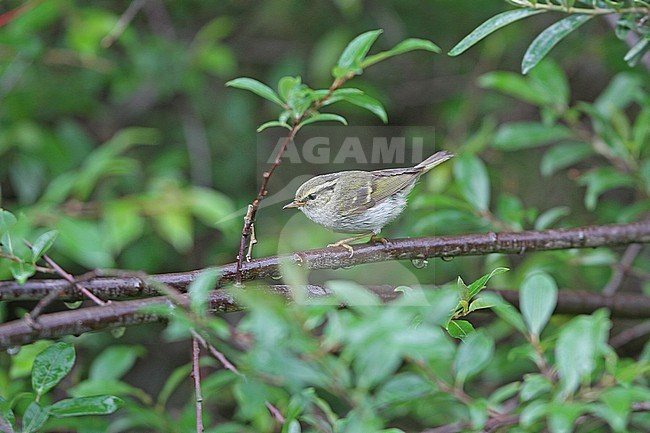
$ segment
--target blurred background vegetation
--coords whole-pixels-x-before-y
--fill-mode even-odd
[[[329,88],[331,67],[351,38],[369,29],[384,29],[373,50],[387,49],[409,36],[433,40],[445,53],[483,21],[509,7],[501,0],[376,1],[342,0],[311,2],[292,0],[204,2],[31,0],[1,2],[0,13],[22,6],[21,13],[0,28],[0,206],[23,218],[25,237],[54,228],[60,234],[50,255],[73,275],[97,268],[141,270],[150,273],[178,272],[234,261],[243,220],[229,217],[254,199],[261,174],[256,159],[256,126],[278,116],[274,106],[252,94],[223,86],[228,80],[242,76],[253,77],[274,87],[281,76],[298,75],[313,88]],[[500,91],[494,71],[519,72],[521,57],[533,38],[562,14],[542,14],[503,28],[457,58],[416,51],[384,62],[355,77],[353,85],[385,104],[391,125],[403,126],[407,134],[421,134],[424,127],[435,126],[435,136],[425,144],[467,155],[466,162],[439,168],[418,185],[405,215],[386,230],[386,237],[398,237],[575,226],[639,220],[649,210],[650,164],[632,166],[630,177],[588,175],[596,167],[615,164],[585,149],[571,161],[546,156],[552,142],[590,142],[583,134],[613,124],[611,134],[639,141],[630,158],[648,157],[648,130],[634,130],[636,118],[649,117],[648,70],[641,64],[631,68],[622,58],[630,48],[616,37],[608,20],[596,18],[561,42],[527,79],[549,84],[552,92],[566,91],[557,102]],[[409,263],[382,264],[311,275],[314,283],[336,278],[368,284],[387,283],[411,285],[448,282],[460,275],[469,282],[500,265],[514,270],[494,278],[494,287],[516,288],[532,268],[549,271],[561,287],[599,291],[608,280],[621,251],[604,249],[593,251],[563,251],[520,257],[459,258],[417,269]],[[320,247],[339,238],[298,215],[289,214],[277,204],[258,213],[256,256]],[[148,357],[129,372],[131,383],[157,394],[167,373],[152,375],[152,370],[166,371],[187,361],[187,343],[162,343],[161,325],[128,329],[119,344],[137,344],[134,354]],[[531,130],[513,132],[507,125],[525,121],[551,128],[560,122],[567,131],[544,135],[538,142],[526,142]],[[76,339],[83,349],[78,359],[91,359],[115,338],[107,333]],[[351,105],[340,108],[351,125],[377,125],[380,119]],[[600,116],[571,108],[600,99],[613,108]],[[504,350],[490,374],[500,378],[509,367]],[[648,280],[630,279],[625,282],[630,290],[649,292]],[[21,314],[27,304],[3,309],[4,321]],[[135,16],[123,26],[120,18],[130,7]],[[9,267],[0,267],[0,279],[12,279]],[[285,186],[271,180],[271,194]],[[548,159],[545,173],[539,167],[543,157]],[[171,349],[159,350],[158,344],[168,344]],[[475,204],[488,201],[489,210]]]

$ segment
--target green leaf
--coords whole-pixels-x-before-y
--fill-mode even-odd
[[[471,333],[475,332],[473,325],[469,322],[465,320],[451,320],[446,328],[450,336],[463,340]]]
[[[0,428],[3,432],[12,433],[16,432],[16,427],[15,416],[11,408],[11,402],[6,401],[1,395],[0,398]]]
[[[607,318],[599,316],[596,312],[591,316],[579,316],[573,319],[561,329],[555,349],[556,368],[558,370],[563,397],[568,397],[576,390],[583,379],[588,379],[596,366],[597,357],[606,342],[607,334],[607,329],[610,325]]]
[[[152,400],[150,396],[143,390],[120,380],[114,379],[88,379],[80,382],[71,388],[69,388],[69,394],[75,398],[88,397],[99,395],[108,394],[120,396],[130,396],[138,399],[142,402],[147,405],[151,404]]]
[[[338,79],[344,77],[349,74],[358,74],[362,72],[362,62],[370,49],[378,37],[384,30],[378,30],[368,31],[358,36],[350,42],[344,50],[339,59],[336,66],[332,72],[334,77]]]
[[[131,174],[137,167],[135,160],[121,155],[129,149],[136,145],[155,145],[159,139],[159,132],[153,128],[135,127],[129,127],[119,131],[86,157],[81,168],[75,176],[73,190],[75,197],[80,200],[86,200],[102,178],[110,176]]]
[[[523,428],[529,429],[536,423],[542,419],[546,415],[548,411],[548,407],[549,403],[545,401],[540,400],[536,400],[524,408],[521,414],[520,421]]]
[[[328,121],[334,121],[339,122],[345,125],[348,124],[346,119],[342,116],[330,113],[317,113],[304,120],[300,123],[300,127],[304,127],[304,126],[312,123]]]
[[[551,227],[553,224],[561,218],[570,214],[572,210],[566,206],[560,206],[549,209],[541,214],[536,220],[534,226],[535,230],[544,230]]]
[[[643,94],[643,80],[640,76],[630,73],[619,73],[612,79],[607,87],[598,97],[593,105],[599,113],[607,119],[611,118],[615,112],[625,109],[631,102],[636,100],[640,94]]]
[[[509,269],[504,267],[498,267],[489,273],[484,275],[472,283],[468,286],[469,292],[470,298],[471,298],[478,294],[482,290],[486,287],[487,282],[493,277],[497,275],[502,274],[509,271]]]
[[[4,235],[12,226],[16,224],[17,220],[15,216],[10,212],[7,211],[0,208],[0,236]]]
[[[507,25],[524,18],[544,12],[542,10],[528,9],[517,9],[515,10],[507,11],[499,14],[487,20],[473,31],[450,50],[448,54],[451,56],[456,56],[462,53],[475,44],[493,32]]]
[[[33,401],[27,408],[23,416],[23,428],[22,433],[35,433],[41,431],[41,428],[45,423],[49,417],[49,408],[43,407],[37,402]]]
[[[291,130],[291,126],[285,122],[277,121],[268,121],[259,126],[256,131],[259,133],[266,129],[270,127],[282,127]]]
[[[218,270],[214,269],[208,269],[200,273],[196,279],[191,282],[188,290],[188,294],[190,301],[190,307],[192,312],[200,317],[204,317],[207,315],[208,307],[208,300],[209,292],[215,289],[219,274]]]
[[[453,168],[455,178],[459,186],[462,195],[474,208],[480,211],[484,211],[489,208],[490,200],[490,185],[487,170],[484,163],[478,157],[468,154],[462,154],[455,158]]]
[[[275,92],[273,89],[257,80],[250,78],[242,77],[244,78],[238,78],[227,82],[225,86],[233,87],[250,91],[280,106],[284,106],[283,102]]]
[[[54,416],[58,418],[86,415],[105,415],[114,413],[124,404],[124,400],[118,397],[109,395],[100,395],[98,396],[72,398],[61,400],[53,404],[50,408],[50,413]]]
[[[545,176],[549,176],[558,171],[573,165],[595,154],[593,147],[590,144],[581,142],[571,142],[567,143],[559,143],[548,150],[544,155],[540,164],[541,173]]]
[[[108,234],[101,225],[97,221],[86,219],[67,217],[61,217],[57,222],[56,227],[59,232],[59,236],[57,242],[57,249],[65,254],[70,258],[89,268],[105,268],[114,266],[114,261],[108,246]]]
[[[489,397],[489,403],[492,405],[501,403],[517,394],[521,388],[522,385],[521,382],[512,382],[502,386],[491,393]]]
[[[326,282],[325,287],[331,290],[339,300],[347,306],[374,306],[381,305],[381,302],[378,296],[364,287],[351,281],[335,280]]]
[[[592,18],[594,16],[577,14],[565,18],[550,26],[538,35],[529,46],[522,61],[522,73],[526,74],[541,61],[552,48],[564,38],[573,31]]]
[[[521,401],[525,402],[534,400],[541,395],[550,392],[553,386],[547,377],[542,374],[526,374],[524,377],[524,382],[521,389],[520,396]]]
[[[628,174],[620,172],[611,167],[602,167],[586,173],[578,179],[579,184],[587,187],[584,202],[587,209],[592,211],[596,208],[599,196],[609,190],[622,187],[632,187],[634,184],[634,179]]]
[[[538,122],[512,122],[501,126],[495,135],[493,146],[496,148],[508,151],[535,147],[547,144],[554,141],[565,139],[572,137],[572,131],[566,127],[561,125],[554,125],[548,126]]]
[[[549,95],[539,89],[534,88],[530,81],[518,74],[507,72],[491,72],[483,75],[478,78],[478,84],[484,88],[496,90],[513,97],[535,105],[543,105],[549,102]]]
[[[421,375],[407,372],[397,374],[388,380],[377,392],[375,397],[377,404],[385,406],[392,405],[403,402],[408,402],[431,393],[434,390],[432,384]]]
[[[517,309],[503,299],[497,294],[488,292],[483,294],[482,293],[482,298],[493,305],[492,310],[503,320],[523,334],[526,334],[527,329],[521,314]]]
[[[30,277],[34,275],[36,271],[34,264],[22,261],[18,262],[13,262],[13,261],[9,264],[9,268],[14,279],[21,285],[25,283]]]
[[[482,297],[479,297],[470,303],[468,311],[471,312],[481,309],[491,308],[495,305],[486,299]]]
[[[289,98],[293,90],[301,85],[301,78],[297,77],[285,76],[280,79],[278,83],[278,91],[281,98],[285,101]]]
[[[37,394],[38,398],[47,392],[57,384],[67,375],[74,365],[75,359],[75,350],[73,345],[69,343],[57,342],[47,348],[35,358],[32,370],[32,387]]]
[[[366,68],[379,62],[391,57],[408,52],[418,50],[423,50],[438,53],[441,51],[439,47],[431,41],[422,39],[410,38],[399,43],[391,49],[368,57],[362,62],[362,68]]]
[[[574,402],[570,403],[566,402],[553,402],[548,405],[547,409],[548,413],[547,422],[550,433],[571,433],[575,431],[576,421],[579,415],[583,412],[586,405],[580,402]]]
[[[556,306],[557,302],[558,291],[556,283],[552,277],[546,273],[542,272],[536,272],[527,276],[523,282],[520,291],[520,307],[525,321],[531,334],[538,337],[548,321]]]
[[[168,375],[164,385],[159,394],[157,400],[156,404],[162,407],[166,406],[167,401],[172,394],[178,387],[182,383],[188,378],[193,368],[190,364],[186,364],[180,366],[173,370],[171,374]]]
[[[369,96],[364,94],[351,93],[340,97],[340,99],[347,102],[365,109],[371,112],[381,119],[384,123],[388,122],[387,114],[382,104],[377,100]]]
[[[638,155],[645,146],[650,140],[650,105],[647,106],[642,108],[637,116],[633,127],[633,131],[634,153]]]
[[[154,215],[153,219],[155,223],[155,227],[162,238],[166,240],[179,252],[187,252],[191,247],[193,243],[193,220],[187,209],[176,207],[171,207],[163,210],[164,213]]]
[[[52,230],[44,233],[37,238],[34,242],[31,248],[32,252],[32,262],[35,262],[52,247],[58,235],[58,231]]]
[[[642,38],[633,46],[630,49],[624,56],[624,61],[626,61],[630,67],[635,67],[638,63],[650,49],[650,39],[646,38]]]
[[[322,106],[326,106],[343,100],[345,96],[352,95],[361,95],[365,93],[361,90],[356,88],[342,88],[336,90],[330,94],[330,90],[328,89],[315,90],[314,95],[317,99],[322,100],[328,95],[330,96],[322,102]]]
[[[116,253],[120,252],[128,245],[140,237],[146,229],[146,223],[145,218],[141,213],[141,204],[134,200],[125,199],[127,200],[114,200],[103,204],[103,230],[107,235],[107,240],[110,245],[110,250]]]
[[[491,336],[481,329],[466,336],[464,340],[459,345],[454,363],[456,382],[461,386],[465,383],[466,379],[477,374],[487,366],[492,358],[494,353],[494,342]]]
[[[118,379],[128,372],[135,363],[136,359],[144,355],[144,347],[136,345],[115,345],[107,348],[98,355],[92,362],[89,373],[89,379],[94,380],[103,380]]]
[[[569,84],[564,70],[555,62],[550,59],[546,59],[538,64],[530,73],[529,77],[531,84],[539,93],[544,94],[549,101],[562,111],[567,107],[569,103],[570,93]]]

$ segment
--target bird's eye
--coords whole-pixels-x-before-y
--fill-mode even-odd
[[[316,194],[314,193],[310,194],[306,197],[309,200],[314,200],[316,198]]]

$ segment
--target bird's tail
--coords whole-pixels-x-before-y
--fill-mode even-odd
[[[433,168],[438,165],[450,159],[456,155],[444,150],[436,153],[431,156],[415,166],[415,170],[416,169],[422,170],[422,173],[425,173]]]

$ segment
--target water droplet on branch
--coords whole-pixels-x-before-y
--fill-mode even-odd
[[[413,266],[417,269],[421,269],[425,268],[428,264],[428,260],[420,258],[414,258],[416,259],[411,259],[411,262]]]

